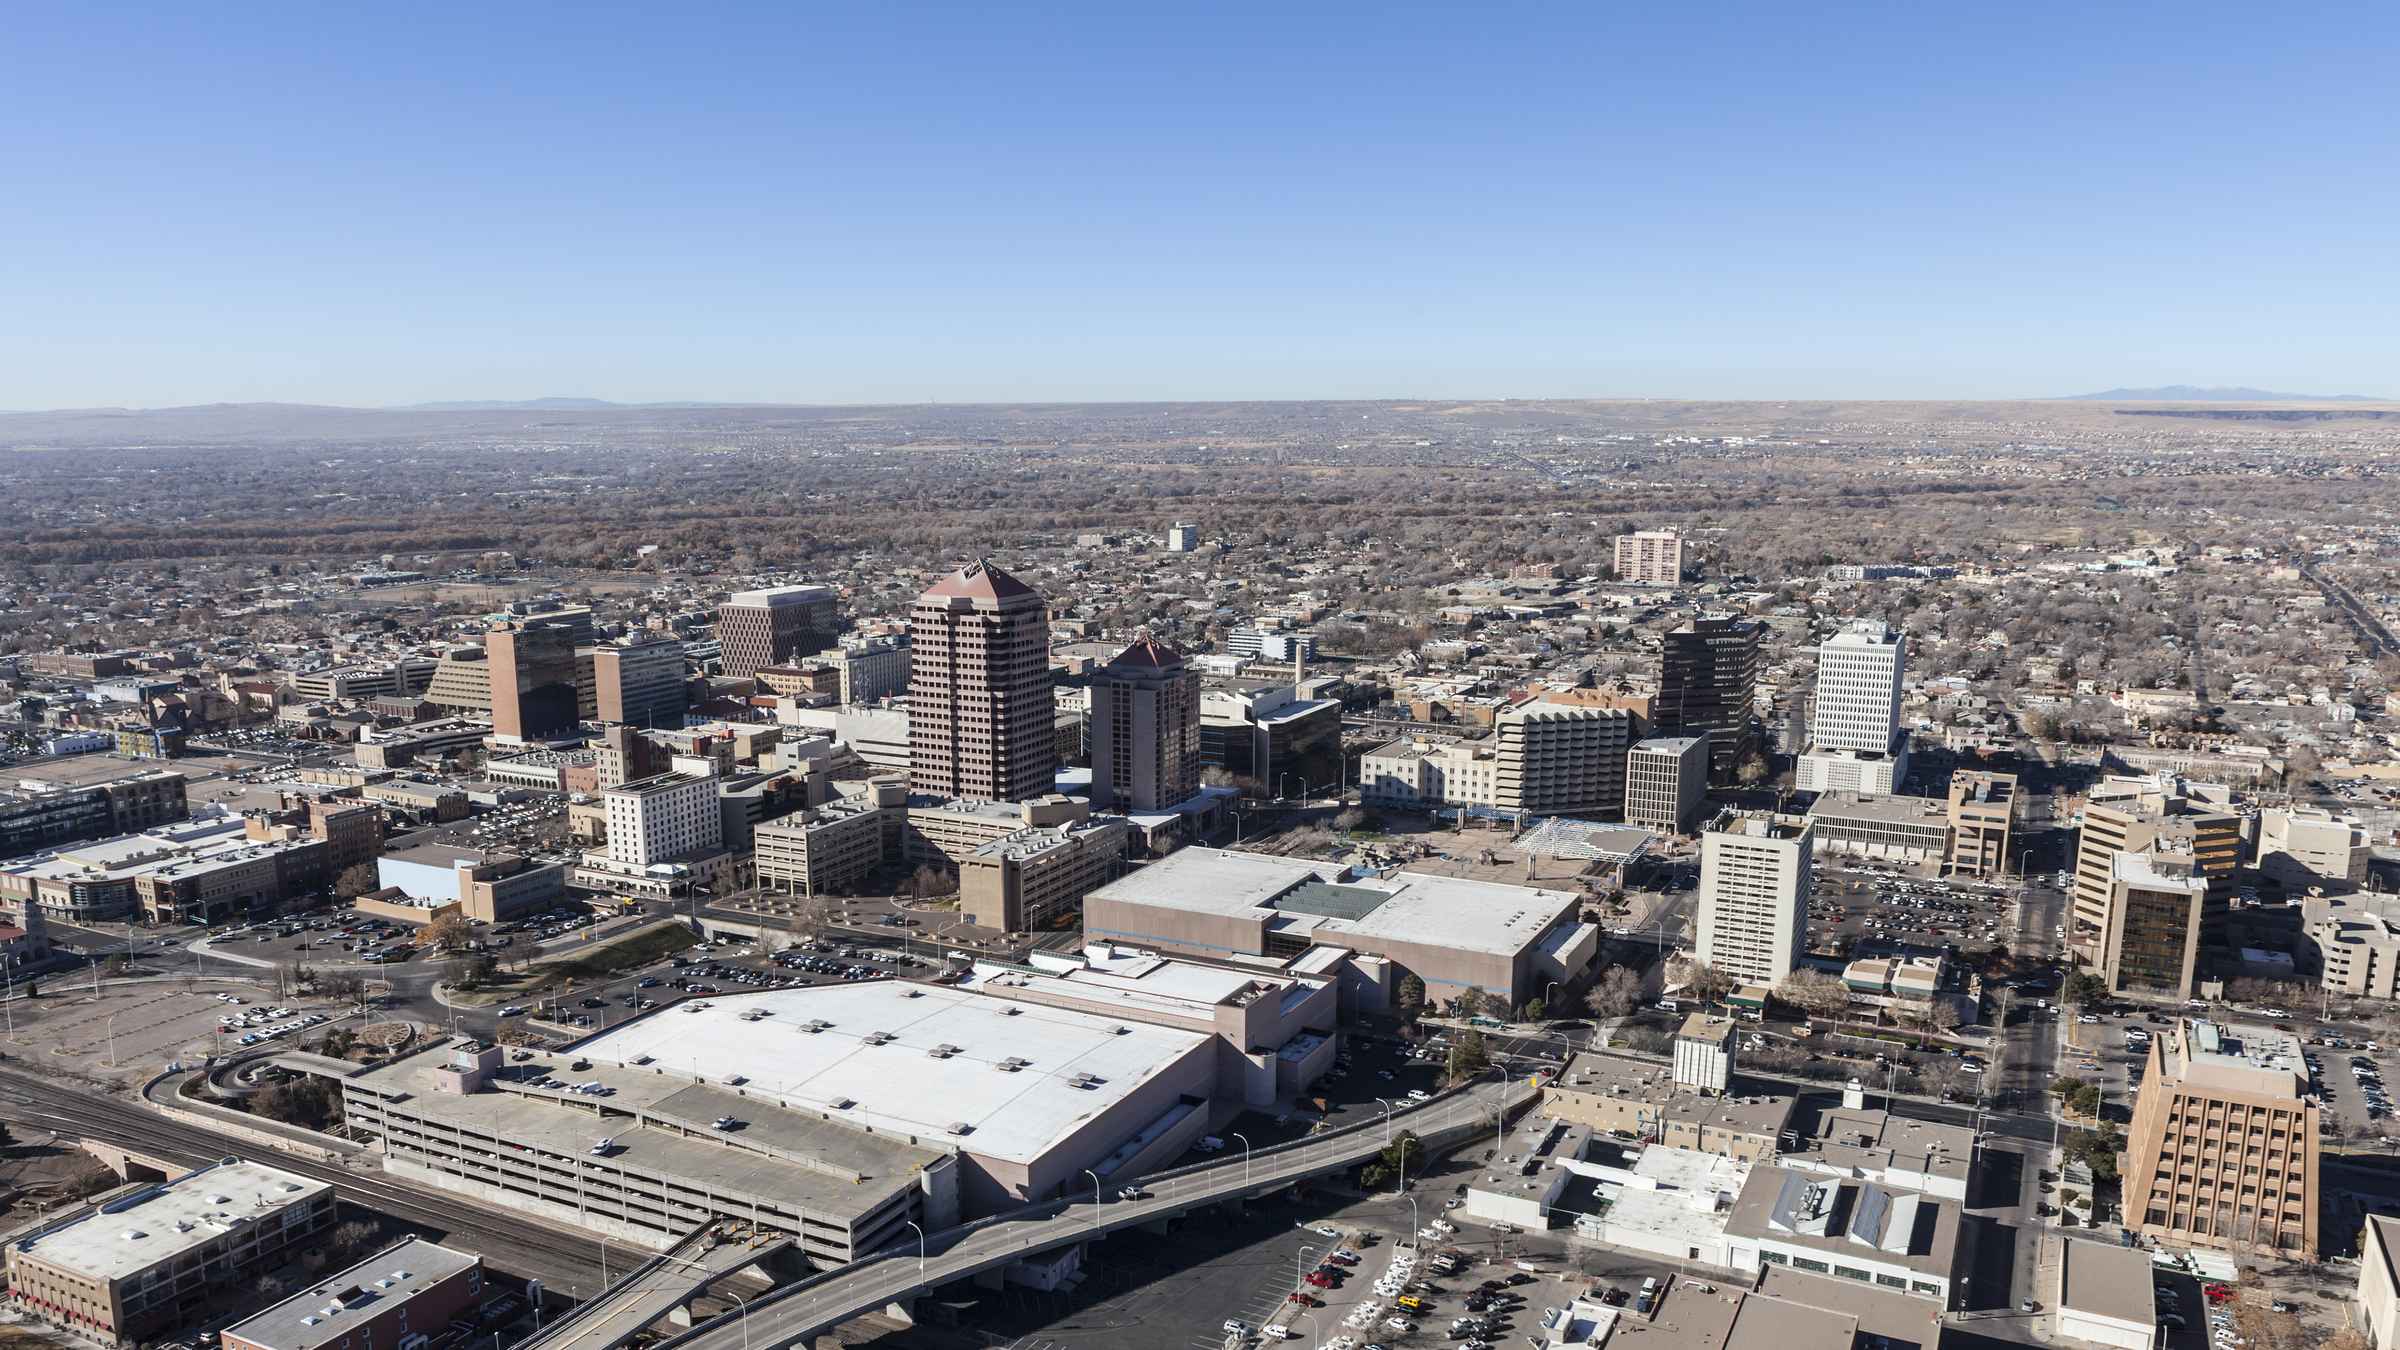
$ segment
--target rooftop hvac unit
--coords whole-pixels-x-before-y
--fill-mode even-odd
[[[923,989],[911,988],[905,991],[904,997],[912,999],[921,998],[925,996]]]
[[[1031,1061],[1020,1057],[1012,1056],[999,1061],[996,1066],[1000,1070],[1014,1073],[1030,1066]]]
[[[1131,1028],[1124,1025],[1115,1025],[1111,1030],[1113,1035],[1127,1035],[1131,1034]]]
[[[896,1038],[893,1033],[879,1031],[869,1034],[863,1038],[864,1044],[871,1046],[880,1046],[891,1042]]]
[[[817,1034],[832,1028],[834,1024],[826,1020],[820,1018],[811,1020],[801,1025],[799,1029],[812,1034]]]
[[[1015,1006],[1011,1006],[1003,1009],[1003,1016],[1014,1017],[1022,1015],[1022,1008]]]
[[[972,1123],[964,1122],[954,1122],[948,1128],[948,1132],[954,1135],[963,1136],[971,1133],[973,1129]]]
[[[847,1110],[856,1105],[855,1099],[847,1096],[838,1096],[831,1101],[832,1108],[836,1110]]]
[[[928,1052],[931,1057],[939,1059],[947,1059],[960,1052],[960,1047],[947,1044],[942,1044],[934,1047]]]

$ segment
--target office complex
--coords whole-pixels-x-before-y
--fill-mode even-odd
[[[885,634],[844,640],[838,653],[825,658],[839,663],[837,695],[841,704],[848,706],[868,705],[908,691],[911,671],[911,643],[908,634]]]
[[[171,769],[138,769],[97,782],[69,782],[53,776],[27,776],[0,790],[0,859],[65,844],[141,831],[188,817],[187,778]]]
[[[607,826],[606,857],[625,868],[640,868],[720,848],[724,822],[718,801],[718,781],[714,775],[676,770],[604,789],[600,794]]]
[[[1570,982],[1586,968],[1597,951],[1598,930],[1580,921],[1578,893],[1407,872],[1364,875],[1338,864],[1188,846],[1085,896],[1084,930],[1091,939],[1124,943],[1341,982],[1345,1004],[1366,1011],[1384,1010],[1410,973],[1424,982],[1428,1004],[1439,1006],[1475,988],[1513,1009],[1542,995],[1549,981]]]
[[[1303,797],[1341,782],[1345,773],[1340,746],[1342,705],[1336,700],[1304,697],[1296,684],[1271,680],[1234,678],[1204,680],[1201,696],[1200,744],[1203,763],[1258,782],[1265,793],[1278,797]]]
[[[1943,802],[1935,799],[1903,796],[1881,796],[1836,790],[1821,793],[1807,811],[1815,852],[1844,854],[1871,859],[1910,863],[1939,862],[1948,852],[1951,832]]]
[[[2209,879],[2208,894],[2199,914],[2202,944],[2220,939],[2233,874],[2243,854],[2241,818],[2230,809],[2217,809],[2224,789],[2186,783],[2172,777],[2140,778],[2110,777],[2094,788],[2084,806],[2077,846],[2068,935],[2069,950],[2088,966],[2103,967],[2103,942],[2112,929],[2111,906],[2117,893],[2116,857],[2122,853],[2150,853],[2188,861]]]
[[[2000,878],[2006,870],[2015,801],[2017,776],[1993,771],[1961,771],[1952,773],[1947,795],[1950,834],[1946,862],[1950,875],[1986,879]]]
[[[2303,953],[2316,971],[2320,987],[2330,993],[2387,999],[2400,998],[2400,897],[2360,893],[2307,898],[2302,913]]]
[[[419,911],[412,921],[425,922],[453,904],[469,920],[491,923],[510,921],[525,914],[544,911],[566,898],[566,865],[537,863],[513,853],[429,841],[376,859],[378,887],[396,893],[414,906],[383,901],[390,916],[410,919],[409,908]],[[376,902],[361,898],[361,909]]]
[[[2112,883],[2105,930],[2099,946],[2099,970],[2110,991],[2180,1001],[2194,994],[2204,909],[2208,902],[2209,879],[2189,854],[2120,852],[2112,858]]]
[[[980,926],[1003,931],[1022,932],[1070,926],[1085,895],[1120,874],[1130,840],[1130,828],[1121,817],[1025,828],[983,844],[958,858],[960,915]]]
[[[764,667],[784,665],[826,649],[835,643],[840,627],[836,596],[829,588],[815,585],[788,585],[733,593],[719,608],[717,628],[722,673],[731,677],[747,677]]]
[[[217,1339],[223,1350],[410,1350],[462,1319],[472,1321],[480,1317],[484,1275],[481,1256],[411,1237],[224,1329]]]
[[[1887,795],[1897,790],[1906,771],[1906,739],[1898,724],[1905,665],[1905,636],[1878,620],[1853,621],[1819,647],[1808,747],[1797,763],[1795,786],[1804,792],[1837,790]]]
[[[1638,735],[1638,719],[1624,710],[1535,701],[1504,710],[1495,717],[1495,807],[1501,811],[1532,815],[1621,815],[1625,808],[1627,755]]]
[[[1627,756],[1625,774],[1625,822],[1671,834],[1689,834],[1698,827],[1706,796],[1708,769],[1708,743],[1705,737],[1655,737],[1636,743]]]
[[[1710,614],[1695,619],[1664,635],[1661,657],[1660,690],[1655,702],[1657,730],[1666,734],[1706,735],[1710,742],[1711,783],[1731,784],[1737,767],[1756,745],[1755,701],[1760,663],[1761,626],[1755,621],[1726,614]]]
[[[1812,886],[1812,833],[1807,819],[1780,813],[1727,813],[1703,832],[1698,897],[1697,961],[1746,984],[1772,986],[1790,974],[1804,948],[1806,914]]]
[[[357,702],[384,697],[412,697],[423,693],[439,662],[432,658],[404,657],[385,664],[362,664],[298,673],[291,678],[292,691],[303,698]]]
[[[2241,1027],[2181,1018],[2174,1028],[2154,1036],[2124,1156],[2123,1211],[2127,1227],[2161,1242],[2314,1259],[2319,1218],[2319,1107],[2309,1093],[2309,1075],[2299,1042],[2287,1033],[2260,1027]]]
[[[2359,890],[2367,880],[2371,849],[2365,825],[2357,818],[2318,807],[2291,806],[2265,809],[2259,812],[2256,865],[2262,875],[2294,896],[2314,889],[2332,892]]]
[[[490,717],[494,706],[493,686],[487,648],[480,646],[465,646],[448,650],[440,657],[424,691],[424,699],[445,714],[455,717]]]
[[[593,696],[589,717],[600,722],[673,729],[682,727],[688,706],[686,662],[682,642],[659,638],[604,644],[583,649],[578,660],[589,659]]]
[[[1456,807],[1495,807],[1498,799],[1498,760],[1494,739],[1488,735],[1474,738],[1423,736],[1399,739],[1362,753],[1357,784],[1363,803],[1407,808]]]
[[[485,646],[494,733],[507,739],[543,739],[574,732],[578,718],[577,666],[573,626],[529,621],[488,631]]]
[[[911,664],[909,692],[910,784],[914,791],[1011,802],[1043,795],[1053,790],[1057,766],[1056,703],[1048,661],[1049,616],[1040,595],[988,562],[978,561],[959,570],[918,597],[910,610]]]
[[[755,875],[761,889],[780,894],[807,897],[848,894],[886,861],[886,817],[873,791],[863,795],[844,797],[757,826],[752,833]]]
[[[1614,572],[1620,580],[1649,585],[1674,586],[1680,582],[1683,566],[1683,542],[1676,533],[1665,531],[1644,531],[1614,537]]]
[[[138,1344],[198,1313],[237,1281],[280,1264],[335,1221],[335,1197],[330,1185],[262,1164],[229,1158],[166,1182],[25,1230],[8,1245],[6,1258],[11,1300],[19,1310],[104,1343]]]
[[[1092,804],[1103,810],[1161,811],[1193,797],[1200,788],[1200,681],[1174,650],[1146,638],[1132,644],[1091,676]]]

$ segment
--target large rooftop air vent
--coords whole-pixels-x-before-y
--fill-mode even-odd
[[[811,1034],[817,1034],[832,1028],[834,1024],[824,1019],[817,1018],[800,1025],[800,1029]]]
[[[954,1135],[963,1136],[970,1134],[974,1128],[972,1124],[964,1121],[951,1124],[948,1128],[948,1132]]]
[[[877,1031],[869,1034],[863,1038],[864,1045],[873,1046],[880,1046],[891,1042],[897,1038],[892,1032]]]
[[[1005,1072],[1018,1072],[1030,1066],[1031,1061],[1018,1056],[1010,1056],[998,1062],[996,1067]]]
[[[856,1099],[846,1096],[837,1096],[830,1104],[834,1110],[848,1110],[856,1105]]]
[[[912,999],[922,998],[926,995],[922,989],[914,988],[910,988],[904,992],[904,997]]]
[[[931,1057],[939,1059],[947,1059],[961,1052],[961,1047],[948,1044],[935,1045],[928,1053]]]
[[[1014,1017],[1022,1015],[1023,1009],[1016,1006],[1011,1006],[1003,1009],[1003,1016]]]

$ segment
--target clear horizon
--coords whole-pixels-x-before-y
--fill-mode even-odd
[[[2123,386],[2191,385],[2398,398],[2400,273],[2388,246],[2400,136],[2381,59],[2400,38],[2400,13],[2364,4],[2281,25],[2215,2],[2157,13],[2048,5],[1986,13],[1853,7],[1829,14],[1750,4],[1699,12],[1223,7],[1200,15],[1075,6],[810,13],[738,5],[671,15],[643,8],[23,15],[0,57],[0,160],[16,209],[0,219],[0,408],[27,410],[277,402],[363,407],[538,398],[826,405],[1369,399],[2040,400]]]

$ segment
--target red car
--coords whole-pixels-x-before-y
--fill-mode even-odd
[[[1331,1276],[1321,1270],[1308,1272],[1305,1278],[1306,1282],[1312,1286],[1319,1288],[1330,1288],[1334,1282]]]

